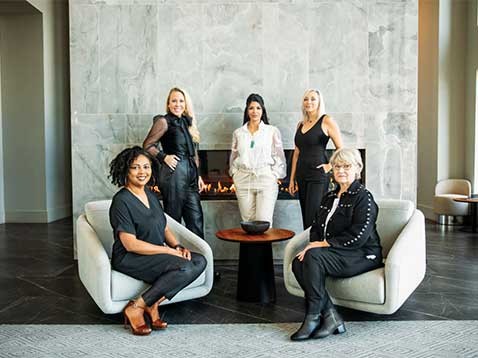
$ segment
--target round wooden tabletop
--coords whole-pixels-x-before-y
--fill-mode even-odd
[[[478,203],[478,198],[454,198],[453,200],[458,202],[473,203]]]
[[[287,240],[293,237],[296,234],[291,230],[271,228],[262,234],[249,234],[245,232],[242,228],[233,228],[229,229],[221,230],[216,233],[217,238],[227,241],[243,243],[269,243]]]

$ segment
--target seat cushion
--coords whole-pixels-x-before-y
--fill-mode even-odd
[[[460,216],[464,216],[468,215],[468,203],[457,202],[452,199],[457,198],[467,198],[467,195],[449,194],[443,194],[439,195],[435,195],[433,202],[433,210],[436,214],[441,215]]]
[[[383,267],[349,278],[334,278],[328,277],[326,281],[326,287],[330,295],[335,298],[375,304],[384,304],[385,300],[385,276],[384,269]]]
[[[112,270],[111,288],[112,300],[115,301],[127,300],[132,299],[137,297],[149,287],[151,286],[140,280],[135,279],[118,271]],[[189,289],[197,287],[203,285],[205,282],[205,271],[199,277],[188,286],[184,289]]]

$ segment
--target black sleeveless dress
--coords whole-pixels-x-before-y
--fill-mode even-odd
[[[316,212],[322,200],[323,196],[327,193],[330,180],[330,173],[325,173],[323,168],[317,168],[319,165],[328,163],[328,159],[326,153],[326,146],[330,138],[322,131],[322,122],[326,115],[325,113],[306,133],[302,133],[303,124],[301,123],[296,132],[294,140],[296,145],[300,152],[297,164],[296,175],[304,229],[310,227],[315,217]]]

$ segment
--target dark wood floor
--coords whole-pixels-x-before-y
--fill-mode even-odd
[[[83,287],[78,277],[76,263],[72,258],[72,223],[70,218],[49,224],[0,224],[0,323],[86,324],[121,323],[121,314],[105,315],[96,306]],[[449,229],[427,222],[427,273],[424,281],[398,312],[390,316],[377,315],[340,308],[345,320],[478,320],[478,235],[461,232],[458,227]],[[301,299],[287,294],[283,284],[281,266],[276,266],[277,303],[273,305],[262,305],[238,302],[235,298],[236,282],[236,267],[229,265],[217,265],[216,269],[223,274],[209,295],[203,298],[162,307],[163,317],[170,323],[214,323],[297,322],[303,318],[303,304]]]

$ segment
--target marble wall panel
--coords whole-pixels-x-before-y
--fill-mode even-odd
[[[300,112],[284,112],[280,113],[275,111],[274,113],[269,114],[270,123],[278,128],[281,133],[284,149],[294,149],[294,138],[296,130],[298,123],[301,119],[302,115]]]
[[[368,86],[367,41],[367,14],[366,9],[361,2],[337,1],[328,3],[318,3],[310,8],[309,15],[310,26],[309,79],[310,86],[321,90],[325,98],[326,107],[328,112],[361,112],[365,110],[366,90]]]
[[[231,147],[233,131],[242,126],[243,118],[243,113],[218,113],[216,114],[200,115],[198,119],[198,127],[201,133],[202,140],[199,148],[204,150],[208,149],[229,150]]]
[[[261,4],[253,3],[243,4],[207,4],[203,13],[205,24],[203,41],[204,51],[204,87],[203,92],[205,113],[241,112],[246,98],[250,92],[263,93],[263,47],[262,43],[263,13]]]
[[[125,142],[128,146],[137,145],[142,145],[143,142],[153,123],[153,118],[156,114],[144,114],[140,115],[128,114],[126,117],[126,138]]]
[[[308,69],[309,46],[308,27],[305,18],[303,8],[296,5],[286,4],[264,4],[263,9],[263,58],[262,62],[263,68],[263,89],[267,107],[279,112],[289,112],[300,111],[302,94],[309,86]]]
[[[368,24],[369,38],[369,82],[370,82],[368,103],[378,111],[416,112],[417,82],[417,47],[418,43],[417,30],[418,19],[417,2],[413,1],[396,2],[392,1],[373,1],[368,6],[369,20]]]
[[[72,170],[74,214],[76,218],[79,213],[83,212],[84,203],[95,200],[110,199],[117,190],[110,182],[108,178],[109,172],[109,163],[120,151],[124,149],[124,145],[120,144],[100,145],[74,145],[72,148]]]
[[[99,13],[100,22],[99,31],[101,45],[100,50],[100,111],[107,113],[150,113],[157,110],[159,100],[157,84],[156,58],[157,52],[157,6],[122,5],[120,6],[99,6]]]
[[[123,114],[111,114],[107,115],[99,114],[74,114],[72,120],[72,124],[75,129],[72,133],[72,145],[91,145],[100,144],[104,145],[117,144],[121,144],[125,143],[126,135],[126,116]]]
[[[84,5],[72,3],[70,7],[70,48],[71,74],[71,113],[97,113],[99,109],[99,57],[98,8],[94,6]]]
[[[169,4],[158,4],[158,44],[157,48],[158,68],[158,83],[160,103],[160,110],[163,111],[165,107],[165,101],[171,87],[178,87],[187,90],[193,100],[194,110],[198,112],[204,112],[203,97],[203,62],[203,41],[205,21],[204,16],[204,6],[200,4]]]

